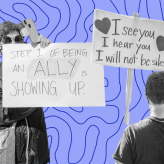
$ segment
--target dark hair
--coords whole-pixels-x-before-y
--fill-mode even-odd
[[[23,25],[21,23],[17,24],[15,24],[9,21],[5,21],[1,24],[0,25],[0,42],[4,36],[7,35],[12,32],[17,31],[20,35],[20,31],[23,27]]]
[[[148,78],[146,84],[146,93],[147,99],[151,101],[154,104],[160,104],[158,105],[164,104],[164,72],[160,71],[162,72],[154,72],[148,76]]]

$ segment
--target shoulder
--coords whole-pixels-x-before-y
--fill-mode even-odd
[[[137,123],[132,124],[127,127],[124,132],[128,135],[132,135],[136,136],[138,134],[142,133],[142,130],[146,128],[151,125],[150,123],[151,121],[147,118],[143,120],[141,120]]]
[[[115,164],[124,164],[120,162],[116,160]]]

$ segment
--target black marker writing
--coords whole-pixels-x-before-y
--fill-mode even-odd
[[[59,54],[58,50],[57,52],[55,51],[59,49],[58,47],[57,49],[51,50],[50,55],[50,57],[56,56],[58,52]]]
[[[16,65],[16,63],[13,70],[13,72],[21,72],[19,71],[24,72],[24,65],[21,67],[20,65]]]
[[[121,35],[117,33],[117,21],[122,19],[112,19],[112,21],[115,21],[115,33],[111,35]]]
[[[29,57],[29,53],[33,50],[22,50],[24,51],[18,50],[20,51],[13,51],[11,52],[12,56],[9,58],[13,59],[21,57]]]
[[[106,38],[109,38],[107,37],[101,37],[105,39],[103,39],[104,41],[104,43],[102,47],[108,47],[108,45],[106,45]]]
[[[45,76],[46,76],[46,75],[42,66],[41,62],[39,61],[34,74],[35,77],[36,73],[41,72],[43,72]],[[38,68],[40,64],[41,69],[39,71]]]
[[[98,59],[95,61],[103,61],[103,59],[100,59],[100,52],[105,52],[102,50],[96,50],[97,53],[98,51]]]
[[[49,81],[49,79],[47,82],[41,81],[29,82],[25,81],[27,82],[18,82],[14,81],[11,83],[15,90],[15,92],[14,93],[10,93],[11,96],[23,96],[28,95],[41,94],[45,94],[55,96],[53,95],[57,96],[57,90],[55,84],[56,86],[56,82],[52,80],[53,81]]]
[[[78,81],[80,82],[76,82],[74,83],[73,92],[71,88],[72,83],[70,81],[69,84],[69,89],[70,93],[75,94],[75,96],[81,95],[80,94],[80,90],[84,88],[85,87],[85,83],[82,81]],[[84,93],[83,92],[83,94],[84,94]]]

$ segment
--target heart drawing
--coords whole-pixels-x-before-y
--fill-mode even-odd
[[[164,37],[162,36],[158,36],[156,40],[157,47],[159,51],[164,51]]]
[[[98,19],[95,21],[95,25],[97,29],[101,32],[105,34],[107,34],[111,26],[111,21],[107,18],[106,17],[102,19],[102,21]]]

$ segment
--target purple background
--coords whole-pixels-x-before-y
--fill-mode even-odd
[[[116,161],[112,159],[112,156],[115,151],[124,130],[127,126],[123,121],[125,112],[125,93],[127,69],[123,68],[110,67],[104,66],[105,75],[104,80],[106,107],[79,107],[77,108],[65,107],[44,108],[50,152],[51,164],[112,164]],[[70,0],[19,0],[1,1],[0,10],[0,23],[7,20],[17,23],[21,22],[24,19],[33,19],[39,32],[45,37],[49,38],[52,42],[92,42],[92,37],[93,11],[95,8],[125,15],[132,15],[134,12],[139,13],[140,17],[152,19],[163,20],[163,13],[164,1],[158,0],[154,1],[150,0]],[[147,101],[145,97],[145,84],[148,76],[152,71],[139,70],[135,69],[134,72],[132,99],[130,106],[130,124],[137,122],[149,116],[149,109]],[[30,43],[30,38],[26,41]]]

